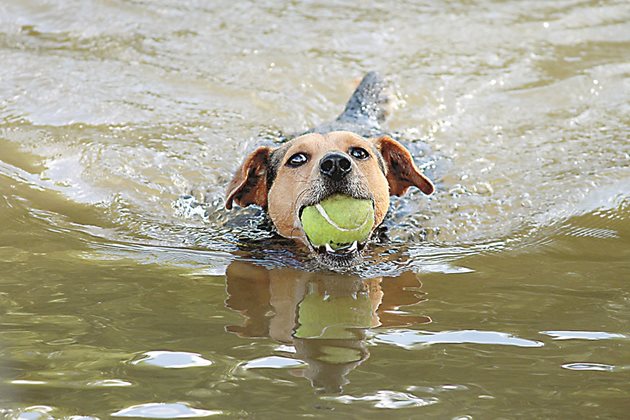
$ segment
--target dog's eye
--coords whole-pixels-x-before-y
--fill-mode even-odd
[[[304,164],[308,161],[308,158],[306,154],[302,153],[296,153],[289,158],[287,162],[287,165],[293,167],[298,167]]]
[[[354,147],[350,148],[349,153],[355,158],[360,160],[364,160],[368,158],[369,157],[369,153],[364,149],[359,147]]]

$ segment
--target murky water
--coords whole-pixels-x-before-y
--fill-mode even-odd
[[[630,406],[630,9],[624,1],[360,3],[337,2],[53,1],[2,0],[0,8],[0,414],[9,418],[205,417],[215,415],[263,418],[307,416],[436,418],[624,418]],[[223,189],[246,151],[285,132],[297,132],[338,115],[357,78],[370,69],[392,76],[399,92],[399,107],[389,127],[428,144],[442,169],[434,173],[440,190],[428,200],[419,193],[394,202],[388,225],[392,243],[373,247],[355,273],[316,272],[304,254],[255,226],[260,217],[254,210],[223,211]],[[172,203],[187,192],[206,202],[208,217],[178,212]]]

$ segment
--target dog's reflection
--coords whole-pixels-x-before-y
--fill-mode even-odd
[[[347,382],[347,374],[369,357],[366,341],[366,329],[382,326],[390,327],[421,324],[431,322],[429,317],[409,315],[399,309],[403,306],[416,304],[424,300],[420,282],[414,273],[405,273],[398,277],[365,279],[355,276],[333,273],[311,273],[289,268],[268,269],[244,262],[233,262],[227,270],[227,306],[246,317],[241,326],[228,325],[227,330],[244,337],[269,337],[279,342],[293,345],[296,351],[294,357],[307,363],[308,367],[301,371],[314,387],[329,392],[339,392]]]

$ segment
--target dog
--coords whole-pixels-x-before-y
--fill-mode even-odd
[[[279,235],[292,240],[304,247],[327,266],[349,266],[359,258],[366,244],[356,242],[345,248],[336,250],[324,246],[316,247],[309,240],[302,227],[300,218],[302,209],[314,205],[335,194],[347,195],[354,198],[372,200],[375,221],[371,236],[384,219],[390,204],[390,196],[403,196],[410,187],[415,187],[427,195],[433,194],[435,188],[431,180],[418,169],[409,151],[400,143],[382,132],[381,125],[390,113],[387,106],[390,102],[386,83],[376,72],[369,72],[362,80],[350,98],[343,112],[333,122],[321,125],[302,134],[277,147],[261,146],[247,156],[227,187],[225,206],[229,211],[235,203],[243,208],[254,204],[266,211]]]

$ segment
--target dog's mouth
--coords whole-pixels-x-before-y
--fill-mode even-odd
[[[317,246],[313,244],[306,234],[305,235],[308,247],[315,256],[322,262],[328,266],[348,266],[357,261],[361,257],[361,253],[367,245],[368,240],[362,241],[354,241],[348,244],[335,248],[328,244]]]
[[[335,243],[334,247],[328,242],[322,245],[315,245],[304,229],[304,226],[301,226],[307,244],[309,249],[322,260],[328,263],[339,264],[349,263],[360,256],[367,244],[373,230],[373,228],[364,240],[353,240],[346,243]],[[298,213],[298,219],[302,225],[302,215],[305,208],[313,206],[318,206],[319,203],[300,206]],[[370,197],[369,199],[372,203],[374,209],[374,200]],[[324,210],[319,207],[320,212]],[[366,199],[362,197],[361,199]]]
[[[354,256],[359,254],[365,247],[367,243],[367,240],[362,242],[354,241],[341,247],[333,249],[329,244],[327,244],[316,247],[309,240],[309,244],[312,249],[320,255],[323,255],[331,257],[345,258]]]

